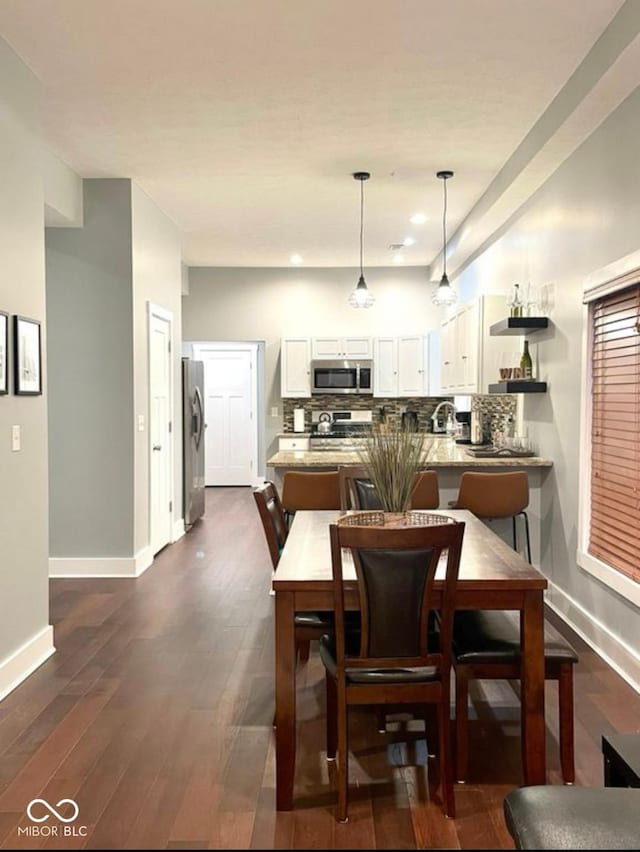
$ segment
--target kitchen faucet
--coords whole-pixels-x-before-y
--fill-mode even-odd
[[[436,432],[440,431],[437,427],[438,415],[441,409],[445,406],[449,406],[451,410],[447,416],[447,423],[444,431],[452,434],[455,430],[454,415],[458,412],[455,404],[447,400],[442,400],[436,407],[431,417],[431,419],[434,425],[433,431]]]

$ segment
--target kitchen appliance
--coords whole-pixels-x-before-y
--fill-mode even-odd
[[[401,424],[403,429],[414,432],[418,431],[418,415],[415,411],[407,409],[401,414]]]
[[[477,410],[472,410],[471,415],[470,431],[471,443],[477,445],[482,445],[484,442],[484,430],[482,413]]]
[[[297,433],[305,432],[305,413],[304,408],[295,408],[293,414],[294,414],[293,431]]]
[[[332,416],[327,412],[322,412],[319,416],[317,427],[317,432],[320,434],[329,434],[332,430]]]
[[[311,362],[311,394],[372,394],[372,363],[371,359],[359,360],[315,360]]]
[[[456,443],[461,444],[471,444],[471,413],[468,411],[461,411],[456,413],[455,418],[458,424],[457,428]]]
[[[309,442],[310,450],[325,450],[356,451],[366,438],[371,434],[373,415],[371,410],[352,411],[334,411],[312,412],[312,430]],[[324,415],[328,415],[330,419],[330,429],[326,432]],[[321,426],[325,431],[319,431]]]
[[[205,476],[204,453],[205,448],[204,431],[206,427],[204,420],[204,362],[183,358],[182,363],[183,415],[183,514],[185,526],[188,530],[204,513],[205,505]]]

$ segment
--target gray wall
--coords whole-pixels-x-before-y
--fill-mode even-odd
[[[30,640],[48,629],[48,509],[46,359],[43,359],[45,394],[36,397],[0,396],[0,693],[2,689],[2,664]],[[42,321],[43,342],[46,340],[44,271],[44,202],[40,163],[40,88],[32,74],[0,38],[0,255],[3,264],[0,279],[0,310],[33,318]],[[11,425],[20,425],[22,430],[22,451],[11,452]]]
[[[549,392],[543,396],[524,397],[524,415],[540,454],[554,460],[554,467],[547,481],[547,506],[542,567],[553,583],[550,600],[632,677],[638,679],[640,646],[637,608],[576,566],[578,503],[581,353],[583,324],[582,291],[587,274],[640,248],[640,158],[637,151],[640,134],[640,89],[636,90],[562,166],[532,198],[510,225],[457,280],[463,299],[488,289],[506,293],[513,282],[527,280],[546,289],[554,328],[532,338],[532,351],[539,364],[540,378],[549,382]]]
[[[441,312],[431,304],[431,289],[427,269],[420,267],[364,269],[367,282],[376,299],[374,306],[366,310],[354,310],[346,302],[358,279],[359,270],[352,268],[222,268],[192,267],[189,271],[189,294],[183,298],[183,340],[188,341],[236,340],[265,341],[265,391],[266,457],[276,450],[276,435],[283,430],[280,387],[280,338],[290,336],[314,336],[326,334],[358,334],[371,336],[422,333],[439,325]],[[278,417],[271,417],[271,408],[278,406]]]
[[[131,556],[133,552],[134,507],[133,496],[133,377],[131,184],[129,180],[84,180],[84,227],[80,229],[46,228],[46,273],[50,391],[49,414],[50,467],[50,553],[51,557]]]
[[[47,315],[50,327],[49,348],[51,387],[49,410],[51,558],[151,558],[144,551],[149,543],[148,306],[149,301],[173,313],[174,392],[173,407],[173,490],[174,520],[181,519],[181,441],[180,348],[182,271],[180,235],[176,227],[130,179],[92,179],[84,181],[84,228],[46,228]],[[138,417],[143,417],[144,430],[137,429]]]

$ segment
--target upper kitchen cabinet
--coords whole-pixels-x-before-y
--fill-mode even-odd
[[[305,398],[311,396],[310,362],[311,358],[311,347],[309,338],[282,338],[281,343],[281,397]]]
[[[373,395],[380,397],[406,397],[423,396],[428,394],[428,337],[421,335],[375,338],[373,344],[373,366],[374,370]]]
[[[505,309],[505,296],[483,296],[460,306],[441,324],[441,389],[443,393],[459,394],[486,393],[490,383],[497,381],[500,367],[508,361],[513,365],[519,364],[520,354],[518,344],[508,339],[491,337],[489,331],[491,325],[503,317]]]
[[[343,336],[345,337],[317,337],[312,339],[311,346],[311,359],[340,359],[344,358],[359,359],[370,359],[372,355],[371,338],[367,337]]]

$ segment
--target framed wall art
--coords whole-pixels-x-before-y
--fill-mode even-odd
[[[14,393],[21,395],[38,395],[42,393],[42,376],[41,337],[40,322],[25,317],[14,315]]]
[[[7,394],[9,377],[8,368],[8,333],[9,317],[7,313],[0,311],[0,395]]]

